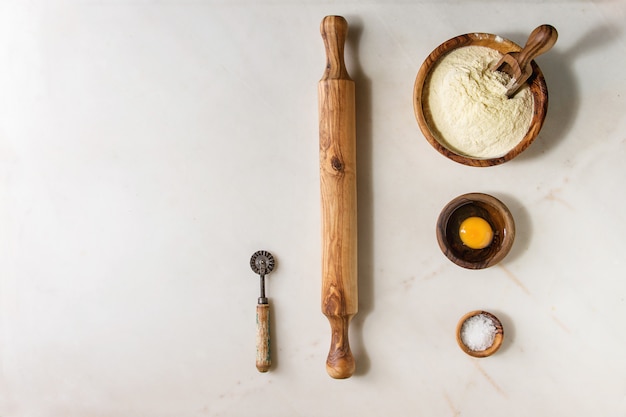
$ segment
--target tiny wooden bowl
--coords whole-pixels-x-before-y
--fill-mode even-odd
[[[428,111],[424,108],[426,100],[425,94],[427,90],[425,87],[429,81],[431,72],[439,60],[455,49],[467,46],[484,46],[498,51],[503,54],[511,52],[519,52],[522,48],[514,42],[492,34],[480,33],[471,33],[458,36],[447,41],[437,47],[424,61],[418,72],[414,86],[414,112],[421,131],[431,145],[440,153],[450,159],[459,163],[471,166],[484,167],[499,165],[512,159],[525,150],[536,138],[545,120],[548,104],[548,92],[543,74],[535,62],[531,61],[533,73],[525,83],[529,84],[534,104],[534,110],[529,129],[521,141],[507,153],[503,156],[492,158],[481,158],[460,154],[448,148],[437,139],[437,135],[431,129],[428,116]]]
[[[464,315],[458,322],[456,330],[456,337],[459,347],[467,354],[473,357],[481,358],[490,356],[500,349],[504,336],[503,327],[499,319],[494,315],[488,312],[480,310],[475,310]],[[466,320],[474,316],[480,315],[480,313],[490,318],[493,322],[496,328],[496,331],[493,343],[489,348],[481,351],[474,351],[468,348],[464,343],[461,337],[462,326]]]
[[[507,255],[511,248],[515,237],[515,226],[513,217],[508,208],[499,200],[491,195],[480,193],[469,193],[457,197],[448,203],[442,210],[437,221],[436,233],[439,246],[446,257],[459,266],[469,269],[483,269],[498,263]],[[473,249],[464,245],[459,234],[460,225],[467,217],[481,217],[489,223],[494,233],[492,241],[488,246],[482,249]]]

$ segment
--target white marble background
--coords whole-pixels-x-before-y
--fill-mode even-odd
[[[373,416],[624,416],[626,412],[626,276],[624,272],[626,245],[626,4],[622,1],[404,1],[0,0],[0,417]],[[463,166],[441,157],[423,138],[414,119],[411,98],[414,78],[424,58],[441,42],[465,32],[492,32],[523,44],[529,31],[541,23],[552,23],[561,33],[555,49],[538,59],[551,92],[548,119],[538,139],[524,155],[502,166],[482,169]],[[320,311],[320,238],[316,88],[326,62],[318,24],[327,14],[345,15],[351,27],[346,63],[358,89],[360,309],[350,332],[358,369],[351,379],[336,382],[327,376],[324,365],[330,339],[328,322]],[[509,205],[519,229],[512,253],[499,265],[484,271],[466,271],[448,262],[437,246],[434,228],[439,211],[453,196],[474,191],[491,193]],[[269,249],[279,262],[266,287],[272,303],[274,369],[260,375],[254,367],[255,315],[258,280],[247,265],[252,252]],[[503,348],[491,358],[476,360],[460,351],[453,335],[458,318],[472,309],[487,309],[502,318],[506,334]]]

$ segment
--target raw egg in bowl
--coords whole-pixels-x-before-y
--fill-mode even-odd
[[[510,252],[515,236],[515,226],[513,217],[506,205],[496,198],[490,195],[482,193],[469,193],[457,197],[448,203],[441,212],[437,221],[436,233],[439,246],[446,257],[459,266],[469,269],[483,269],[498,263]]]

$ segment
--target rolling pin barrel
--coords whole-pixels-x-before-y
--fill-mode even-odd
[[[329,320],[332,334],[330,349],[325,367],[331,377],[339,379],[351,377],[355,369],[355,361],[350,348],[348,336],[349,323],[358,310],[357,273],[357,218],[355,85],[348,75],[344,61],[344,49],[348,28],[346,20],[340,16],[325,16],[320,28],[326,51],[327,65],[323,76],[318,85],[319,113],[319,130],[322,242],[322,312]]]

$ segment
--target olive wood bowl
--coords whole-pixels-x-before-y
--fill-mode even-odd
[[[481,193],[468,193],[455,198],[446,205],[442,210],[437,221],[436,233],[439,246],[446,257],[459,266],[469,269],[483,269],[495,265],[505,257],[511,249],[515,236],[515,226],[513,217],[506,205],[496,198],[490,195]],[[466,218],[475,216],[482,218],[488,222],[493,232],[493,239],[487,247],[480,249],[472,249],[465,245],[460,238],[459,231],[460,225]]]
[[[500,349],[504,336],[503,326],[498,318],[494,315],[488,312],[480,310],[475,310],[464,315],[459,321],[456,328],[456,339],[459,346],[465,353],[473,357],[481,358],[490,356]],[[481,351],[475,351],[468,348],[464,343],[461,336],[461,332],[464,322],[470,318],[482,314],[490,318],[493,322],[496,328],[494,340],[492,345],[486,349]]]
[[[498,51],[503,54],[514,52],[519,52],[522,48],[514,42],[492,34],[482,33],[469,33],[452,38],[438,46],[425,60],[419,70],[415,81],[413,98],[415,115],[421,131],[431,145],[441,154],[454,161],[468,166],[485,167],[498,165],[513,159],[526,149],[536,138],[545,120],[548,104],[548,92],[543,74],[535,61],[531,61],[532,74],[526,82],[529,86],[533,98],[534,106],[533,113],[529,129],[521,141],[504,155],[492,158],[481,158],[460,154],[450,149],[440,142],[430,122],[427,109],[425,109],[427,86],[432,71],[440,59],[450,52],[458,48],[468,46],[485,46]]]

